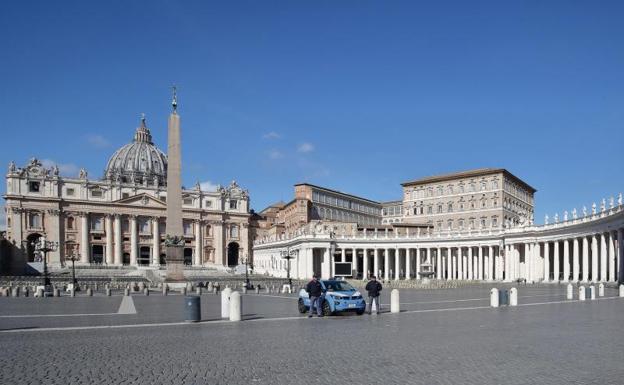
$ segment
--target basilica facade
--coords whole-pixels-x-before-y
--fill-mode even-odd
[[[48,253],[48,262],[53,266],[64,266],[70,258],[83,265],[134,266],[157,267],[166,264],[164,240],[166,232],[166,209],[167,157],[153,142],[146,120],[142,118],[132,141],[114,152],[108,161],[102,178],[90,178],[86,170],[81,169],[78,177],[61,176],[57,167],[47,168],[35,157],[22,167],[17,167],[12,161],[6,175],[6,239],[12,246],[11,259],[32,262],[39,258],[32,248],[33,242],[42,238],[58,243],[58,249]],[[232,266],[240,264],[244,258],[251,257],[249,194],[234,181],[227,187],[219,187],[214,191],[201,191],[199,184],[183,191],[184,264],[194,266]]]

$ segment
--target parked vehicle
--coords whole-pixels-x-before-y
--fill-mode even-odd
[[[332,279],[334,280],[320,280],[323,293],[321,304],[323,313],[326,316],[342,312],[355,312],[359,315],[363,314],[366,308],[366,303],[361,293],[346,281]],[[299,293],[298,306],[299,312],[303,314],[310,310],[310,301],[309,296],[305,289],[301,289]]]

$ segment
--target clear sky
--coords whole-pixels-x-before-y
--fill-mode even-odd
[[[252,207],[258,211],[274,201],[292,199],[294,183],[306,181],[377,200],[400,199],[402,181],[435,174],[485,167],[504,167],[536,188],[536,222],[542,222],[544,214],[560,213],[624,191],[623,166],[624,112],[624,2],[620,1],[282,1],[98,1],[4,1],[0,3],[0,122],[1,136],[0,167],[14,160],[21,167],[33,156],[60,165],[63,173],[72,175],[84,166],[92,177],[101,177],[108,157],[119,147],[130,141],[143,111],[156,143],[166,150],[166,121],[170,108],[170,86],[177,83],[182,123],[184,184],[227,184],[234,178],[251,193]]]

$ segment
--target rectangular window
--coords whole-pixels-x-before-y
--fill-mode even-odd
[[[101,216],[93,216],[91,220],[91,230],[98,231],[102,231],[104,230],[103,217]]]
[[[184,221],[183,224],[183,231],[185,236],[192,236],[193,234],[192,227],[192,223],[189,221]]]
[[[210,200],[206,200],[205,203],[205,207],[212,207],[212,201]]]
[[[129,193],[124,193],[126,192],[122,193],[122,199],[125,199],[129,197]]]
[[[229,208],[232,209],[237,209],[237,200],[230,200],[229,204]]]
[[[29,191],[32,192],[40,192],[40,183],[36,181],[32,181],[30,182],[29,183]]]
[[[36,213],[33,213],[29,215],[29,223],[31,228],[41,228],[41,218],[40,214]]]
[[[497,219],[498,218],[494,217],[492,219],[492,227],[497,227]]]
[[[101,198],[103,195],[103,193],[101,189],[95,189],[91,190],[91,196],[95,198]]]
[[[73,188],[67,188],[66,191],[66,195],[69,196],[74,196],[75,194],[75,189]]]
[[[183,204],[188,206],[192,206],[193,204],[193,198],[184,198],[183,200]]]

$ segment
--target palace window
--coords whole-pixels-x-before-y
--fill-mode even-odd
[[[497,180],[493,180],[492,183],[493,190],[494,189],[498,189],[498,182]]]
[[[68,217],[66,221],[67,225],[66,225],[68,230],[74,230],[75,222],[74,218],[72,217]]]
[[[69,196],[74,196],[75,194],[75,189],[73,188],[67,188],[66,191],[66,195]]]
[[[139,218],[138,222],[139,228],[139,232],[142,233],[150,233],[150,229],[149,222],[147,218]]]
[[[29,191],[32,192],[40,192],[40,183],[36,181],[32,181],[30,182],[29,183]]]
[[[38,213],[30,213],[29,216],[29,222],[30,228],[34,228],[38,229],[42,227],[41,215]]]
[[[486,182],[482,182],[481,185],[481,190],[486,190]]]
[[[124,192],[123,194],[122,192],[122,199],[125,199],[129,197],[129,193]]]
[[[460,211],[463,211],[465,207],[464,208],[464,203],[460,203]]]
[[[485,228],[486,226],[486,220],[487,219],[483,218],[481,220],[481,228]]]
[[[428,206],[427,211],[428,214],[432,214],[433,212],[433,206]]]
[[[192,223],[189,221],[183,221],[183,231],[185,236],[192,236],[193,234],[192,227]]]
[[[238,204],[237,200],[233,199],[229,201],[229,208],[232,209],[237,209],[237,202]]]
[[[104,230],[103,217],[101,216],[93,216],[91,220],[91,230],[98,231],[102,231]]]
[[[486,207],[486,200],[482,200],[481,203],[481,207],[484,208]]]
[[[437,207],[437,213],[442,213],[443,211],[443,207],[440,203]]]
[[[450,185],[448,187],[448,192],[449,196],[451,194],[453,194],[453,187],[454,186]]]
[[[97,198],[101,198],[103,195],[103,191],[101,189],[97,188],[91,190],[91,197]]]
[[[206,200],[205,203],[205,207],[209,208],[212,207],[212,201],[210,200]]]
[[[129,219],[128,221],[127,219],[122,221],[122,232],[129,232],[129,227],[130,229],[129,223]]]
[[[470,229],[474,229],[475,224],[474,219],[470,219],[469,221],[469,225]]]
[[[448,220],[447,224],[447,228],[448,230],[452,230],[453,225],[453,221],[452,220]]]
[[[458,227],[459,229],[463,229],[464,227],[464,220],[462,219],[461,218],[458,222]]]
[[[447,208],[447,212],[453,212],[453,205],[452,203],[448,203]]]
[[[193,204],[193,198],[189,197],[183,199],[183,204],[188,206],[192,206]]]
[[[464,193],[465,192],[464,185],[460,185],[459,187],[460,193]]]
[[[497,217],[492,217],[491,223],[492,227],[497,227],[498,225],[497,221]]]
[[[232,225],[230,230],[230,234],[231,238],[238,238],[239,236],[239,229],[238,225]]]

